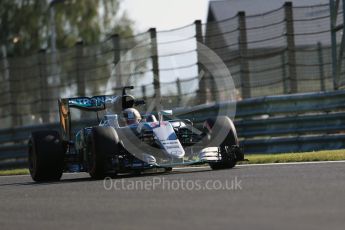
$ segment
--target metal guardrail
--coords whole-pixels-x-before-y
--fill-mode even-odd
[[[272,153],[309,151],[345,148],[345,91],[335,91],[333,92],[326,92],[299,94],[290,95],[272,96],[244,100],[237,103],[237,111],[235,123],[242,144],[246,153]],[[39,125],[0,130],[0,169],[6,167],[15,167],[22,166],[27,155],[26,144],[31,132],[46,129],[59,129],[59,123],[53,123],[54,124]],[[187,118],[191,119],[199,126],[206,118],[216,116],[219,109],[232,105],[228,103],[222,103],[220,104],[202,105],[191,108],[178,108],[174,110],[175,115],[181,118]]]
[[[297,152],[321,150],[345,148],[345,91],[324,92],[271,96],[247,99],[237,103],[236,117],[235,123],[239,137],[246,153],[268,153]],[[218,112],[222,108],[234,105],[227,103],[222,104],[204,105],[199,106],[188,109],[176,109],[175,113],[184,118],[191,118],[197,124],[201,124],[206,118],[216,116]]]
[[[56,122],[55,124],[39,125],[27,126],[16,128],[4,129],[0,130],[0,169],[5,168],[13,168],[24,167],[26,166],[27,150],[27,142],[29,138],[31,132],[46,129],[54,129],[58,128],[58,124]]]

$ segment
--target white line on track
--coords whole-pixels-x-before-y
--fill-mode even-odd
[[[279,163],[275,163],[255,164],[250,164],[238,165],[235,167],[248,167],[267,166],[274,166],[301,165],[323,164],[343,163],[345,163],[345,160],[341,160],[343,161],[321,161],[303,162],[299,162]],[[199,169],[210,169],[210,167],[208,166],[195,166],[193,167],[185,167],[173,168],[174,171],[180,171],[194,169],[198,170]],[[9,175],[7,176],[0,176],[0,178],[12,177],[26,177],[30,175]],[[64,175],[73,174],[75,173],[64,173]]]
[[[345,163],[345,160],[341,160],[343,161],[320,161],[302,162],[297,162],[279,163],[273,163],[255,164],[249,164],[239,165],[236,167],[243,167],[260,166],[271,166],[288,165],[301,165],[318,164],[323,164],[340,163]]]
[[[322,164],[341,163],[345,163],[345,161],[343,160],[341,161],[321,161],[303,162],[297,162],[279,163],[273,163],[255,164],[248,164],[238,165],[235,167],[248,167],[267,166],[276,166],[293,165],[297,165]],[[196,166],[194,167],[188,167],[174,168],[175,171],[179,171],[193,169],[210,169],[210,167],[208,166],[202,166],[200,167]]]
[[[13,177],[11,178],[16,177],[27,177],[31,175],[29,174],[26,174],[22,175],[6,175],[0,176],[0,178]],[[63,175],[67,175],[71,174],[72,175],[76,173],[70,172],[66,172],[64,173],[63,174]],[[83,173],[85,172],[80,172]]]

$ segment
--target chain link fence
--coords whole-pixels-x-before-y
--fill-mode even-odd
[[[222,94],[228,89],[215,86],[214,77],[206,72],[204,78],[199,78],[204,69],[199,60],[198,42],[207,46],[221,58],[230,71],[236,87],[238,100],[247,98],[271,95],[333,90],[331,47],[330,12],[328,4],[311,6],[293,7],[291,3],[286,3],[278,9],[258,15],[248,15],[240,11],[236,16],[220,21],[210,21],[204,24],[199,21],[178,29],[157,32],[153,29],[132,37],[120,37],[115,35],[98,44],[86,45],[80,42],[70,49],[60,50],[55,53],[48,53],[43,50],[28,57],[6,58],[6,49],[2,49],[2,57],[0,67],[0,128],[4,128],[52,122],[58,120],[57,99],[61,97],[86,96],[109,94],[119,94],[122,86],[134,84],[135,88],[131,94],[149,101],[159,97],[163,108],[181,107],[223,100]],[[342,11],[338,11],[338,23],[342,24]],[[344,72],[341,72],[340,86],[344,86]]]

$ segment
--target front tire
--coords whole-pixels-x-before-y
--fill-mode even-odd
[[[210,137],[210,143],[216,143],[219,148],[222,160],[218,162],[209,162],[210,167],[214,170],[227,169],[234,168],[237,163],[238,159],[236,157],[236,152],[238,148],[239,143],[236,130],[234,125],[230,118],[226,116],[221,116],[214,119],[207,119],[205,122],[204,127]],[[223,140],[217,141],[217,135],[220,130],[225,133],[225,137]],[[234,149],[234,145],[236,148]]]
[[[110,127],[104,127],[98,126],[100,127],[93,127],[90,138],[91,140],[89,166],[89,173],[92,179],[105,179],[108,169],[108,157],[115,153],[118,153],[119,149],[119,139],[117,133],[114,128]]]
[[[48,181],[56,181],[60,180],[63,172],[64,164],[64,146],[59,133],[56,131],[38,131],[32,133],[28,143],[28,156],[29,168],[30,174],[33,180],[37,182]]]

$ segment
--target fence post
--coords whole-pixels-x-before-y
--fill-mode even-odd
[[[283,90],[284,94],[288,94],[289,92],[289,88],[287,80],[286,67],[286,61],[285,52],[284,50],[281,56],[282,68],[282,74]]]
[[[325,91],[326,89],[325,84],[325,80],[324,65],[323,54],[322,45],[319,41],[317,44],[318,49],[318,53],[319,69],[320,83],[320,87],[321,91]]]
[[[337,74],[336,89],[340,89],[339,88],[342,82],[341,79],[342,71],[343,59],[345,47],[345,30],[344,25],[342,25],[342,31],[341,29],[342,36],[339,49],[339,53],[337,57],[337,70],[336,72]],[[345,22],[345,0],[343,0],[342,3],[343,5],[342,10],[342,14],[343,18],[342,19],[343,23]],[[339,0],[336,2],[337,6],[336,7],[338,8],[340,0]],[[338,11],[339,9],[337,9],[337,13]]]
[[[83,55],[83,41],[78,41],[75,46],[76,50],[76,71],[77,89],[77,95],[80,96],[85,96],[85,78],[82,73]]]
[[[157,33],[155,28],[151,28],[149,29],[151,41],[151,53],[152,63],[153,81],[154,91],[154,95],[156,106],[155,105],[157,112],[161,110],[161,101],[160,82],[159,67],[158,56],[157,37]]]
[[[200,62],[201,57],[199,44],[203,44],[202,27],[202,25],[201,20],[195,20],[194,24],[195,26],[195,33],[196,43],[197,65],[198,77],[199,83],[198,96],[198,100],[200,104],[203,104],[207,102],[207,92],[206,75],[209,75],[205,73]]]
[[[39,110],[41,118],[43,123],[48,123],[49,121],[50,107],[47,101],[50,97],[51,96],[48,91],[47,77],[46,60],[46,50],[42,48],[39,52],[38,60],[39,68],[40,90],[39,88],[40,94],[40,98],[41,102]]]
[[[16,79],[12,79],[14,78],[13,74],[11,74],[10,69],[10,64],[7,58],[7,50],[5,45],[2,45],[1,47],[3,62],[4,77],[4,81],[8,82],[9,93],[10,103],[10,111],[11,127],[16,127],[19,123],[17,111],[17,107],[16,103],[17,99],[15,91],[17,90],[16,87],[17,89]]]
[[[287,41],[288,59],[289,73],[290,89],[290,93],[297,93],[298,91],[297,78],[296,63],[295,50],[294,31],[294,27],[292,2],[285,2],[284,7],[285,14],[286,30]]]
[[[142,85],[141,88],[142,94],[142,98],[146,103],[147,99],[146,88],[146,85]],[[145,102],[144,109],[145,107],[145,110],[147,110],[147,106]]]
[[[120,40],[120,36],[117,34],[113,34],[111,38],[112,38],[113,45],[114,51],[114,58],[113,62],[115,67],[116,85],[117,88],[123,86],[121,71],[121,62],[120,62],[121,57]]]
[[[182,97],[182,93],[181,82],[179,78],[178,77],[176,81],[177,95],[177,100],[178,106],[181,106]]]
[[[337,65],[337,46],[336,29],[335,31],[336,25],[337,12],[336,7],[334,1],[335,0],[330,0],[330,17],[331,37],[331,43],[332,63],[332,71],[333,85],[333,89],[336,90],[338,89],[338,85],[337,78],[338,80]]]
[[[239,44],[240,64],[241,83],[242,97],[243,99],[250,98],[251,96],[251,89],[249,71],[249,65],[247,59],[247,51],[248,49],[247,38],[246,23],[245,12],[243,11],[239,12],[238,11],[239,35]]]

